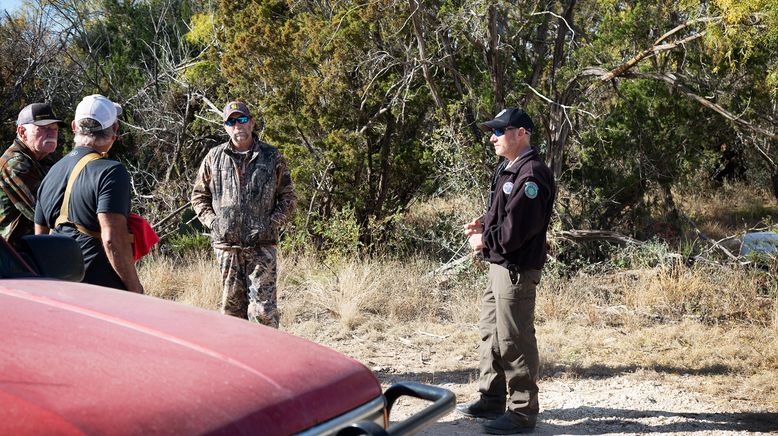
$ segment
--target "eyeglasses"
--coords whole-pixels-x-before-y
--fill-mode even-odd
[[[235,118],[231,118],[225,121],[224,120],[224,125],[229,126],[233,126],[237,123],[241,124],[245,124],[250,120],[249,116],[244,115]]]
[[[503,136],[508,130],[516,129],[516,127],[507,127],[505,128],[498,128],[492,129],[493,134],[497,137]]]
[[[518,129],[517,127],[508,127],[504,128],[498,128],[492,129],[492,133],[497,137],[499,137],[503,135],[509,130]],[[531,133],[529,130],[525,129],[525,133],[529,134]]]

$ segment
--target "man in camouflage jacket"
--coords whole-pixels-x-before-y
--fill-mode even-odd
[[[12,144],[0,157],[0,234],[13,246],[20,248],[21,236],[34,233],[33,221],[37,193],[40,183],[54,162],[50,155],[57,147],[58,133],[59,127],[65,124],[55,116],[50,105],[45,103],[33,103],[20,110],[17,121],[17,135]]]
[[[290,219],[296,203],[296,198],[287,164],[278,149],[259,140],[253,133],[255,122],[247,106],[241,102],[234,101],[227,104],[223,111],[224,128],[231,140],[211,150],[201,164],[191,196],[191,203],[199,219],[211,232],[212,243],[221,269],[223,288],[221,312],[277,328],[279,323],[279,315],[276,302],[276,246],[280,227]]]

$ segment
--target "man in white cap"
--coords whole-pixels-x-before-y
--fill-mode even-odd
[[[65,125],[53,112],[49,103],[33,103],[23,108],[18,115],[17,124],[17,135],[13,143],[0,157],[0,234],[13,246],[20,248],[21,236],[32,234],[34,229],[33,222],[37,190],[43,178],[54,163],[51,154],[57,147],[59,127]]]
[[[52,167],[41,184],[38,194],[39,199],[35,212],[35,234],[47,233],[51,230],[74,238],[81,247],[86,267],[84,282],[141,293],[143,289],[134,266],[131,241],[127,223],[130,206],[130,175],[120,162],[104,158],[118,137],[118,117],[122,111],[121,106],[100,95],[91,95],[84,98],[77,107],[74,120],[71,125],[74,132],[75,148]]]
[[[246,104],[239,101],[232,101],[225,106],[222,113],[224,128],[229,137],[228,141],[210,150],[202,163],[195,181],[191,197],[192,206],[201,222],[210,229],[212,243],[222,272],[222,312],[276,328],[280,325],[276,297],[276,247],[280,227],[290,219],[296,203],[296,198],[287,164],[278,149],[259,140],[253,132],[255,121]]]

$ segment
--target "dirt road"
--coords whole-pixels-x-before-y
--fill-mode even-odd
[[[720,389],[719,383],[736,383],[743,379],[733,372],[710,373],[690,370],[687,374],[682,368],[656,368],[590,366],[578,368],[541,358],[540,402],[541,412],[535,434],[548,435],[619,434],[641,434],[650,433],[669,434],[718,435],[778,433],[778,402],[762,403],[749,400],[748,389]],[[391,326],[395,330],[374,328],[357,333],[338,333],[332,327],[323,329],[320,323],[311,323],[306,331],[298,324],[299,333],[351,356],[366,365],[378,376],[385,388],[398,381],[415,381],[444,387],[455,393],[459,404],[477,399],[478,355],[474,326],[421,326],[417,325]],[[468,435],[481,434],[481,423],[452,412],[420,434],[431,436]],[[392,411],[392,420],[399,420],[427,406],[424,401],[402,398]],[[547,344],[549,339],[543,336],[539,342]]]
[[[734,434],[764,434],[778,432],[778,416],[775,405],[756,405],[741,401],[722,401],[684,388],[698,382],[694,378],[679,376],[664,376],[646,380],[646,373],[597,379],[552,379],[541,382],[541,413],[539,423],[534,434],[549,435],[620,434],[642,434],[646,433],[707,435]],[[431,436],[481,434],[481,420],[469,419],[453,412],[420,434]],[[460,403],[475,399],[476,383],[449,383],[442,380],[437,384],[453,391]],[[402,399],[392,414],[393,419],[399,419],[426,406],[423,402]]]

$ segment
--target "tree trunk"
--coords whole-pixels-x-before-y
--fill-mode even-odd
[[[420,4],[415,0],[408,1],[414,31],[417,41],[417,46],[424,77],[436,106],[440,109],[443,116],[447,117],[444,103],[440,97],[431,75],[429,68],[426,51],[425,40],[421,18]]]
[[[778,201],[778,169],[775,169],[771,177],[772,183],[772,188],[774,196]]]
[[[676,229],[680,226],[680,214],[674,201],[674,198],[672,194],[671,187],[670,183],[661,183],[661,188],[663,195],[664,202],[668,213],[668,220],[672,226]]]
[[[560,178],[564,157],[564,148],[572,127],[565,108],[576,92],[577,86],[577,80],[573,80],[562,92],[557,92],[556,75],[565,63],[565,49],[566,37],[569,31],[568,24],[572,22],[574,9],[576,1],[572,0],[565,9],[563,18],[558,19],[558,31],[555,42],[551,78],[551,91],[556,96],[555,101],[550,110],[549,124],[548,128],[550,133],[548,154],[546,158],[555,178]]]
[[[550,16],[548,15],[544,15],[537,31],[536,41],[539,41],[534,55],[536,55],[532,73],[528,80],[528,85],[536,89],[540,80],[542,72],[545,69],[547,52],[547,38]],[[532,95],[533,94],[527,93],[521,98],[521,105],[525,108]]]
[[[550,134],[548,150],[547,151],[546,160],[556,179],[560,177],[562,170],[564,155],[564,150],[570,131],[570,126],[567,120],[564,108],[558,105],[553,105],[550,111],[549,122],[549,130]]]
[[[488,21],[489,45],[486,53],[487,61],[489,66],[494,100],[494,111],[496,113],[505,107],[504,84],[504,75],[499,48],[500,37],[497,24],[497,13],[495,5],[490,5],[488,9]]]

